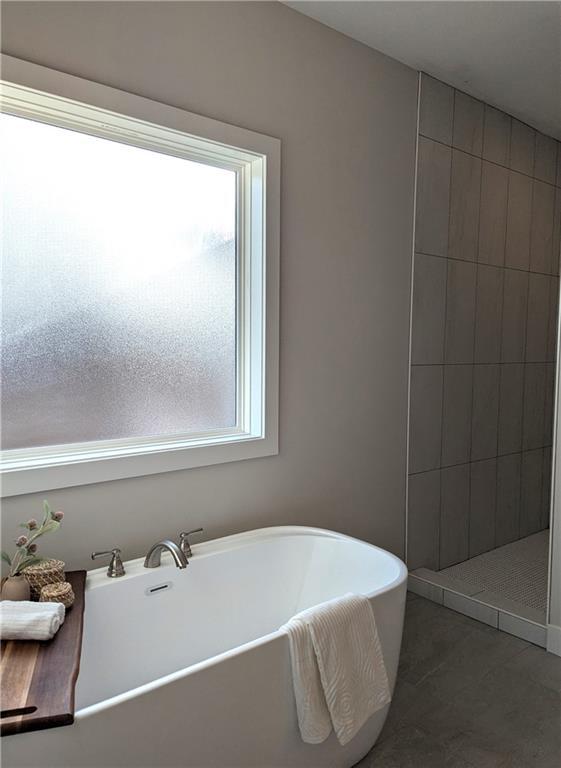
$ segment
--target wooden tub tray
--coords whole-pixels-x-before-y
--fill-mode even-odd
[[[2,736],[73,724],[74,718],[74,698],[75,686],[79,671],[82,639],[86,571],[66,572],[66,580],[71,583],[75,596],[74,606],[66,612],[65,621],[52,640],[43,642],[35,641],[1,641],[0,686],[2,693],[0,721],[0,732]]]

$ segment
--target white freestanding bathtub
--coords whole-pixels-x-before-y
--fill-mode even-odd
[[[330,531],[300,527],[279,527],[253,531],[194,546],[189,568],[179,571],[164,555],[161,568],[145,570],[142,559],[126,563],[126,577],[108,579],[105,568],[89,572],[86,588],[85,621],[81,667],[76,692],[76,719],[71,726],[7,737],[2,740],[3,767],[101,768],[177,766],[231,768],[351,767],[374,745],[386,718],[388,707],[375,714],[348,745],[341,747],[332,733],[322,745],[307,745],[300,739],[293,693],[288,638],[278,628],[299,610],[349,592],[366,594],[372,601],[392,691],[395,683],[401,639],[406,589],[406,568],[398,558],[374,546]]]

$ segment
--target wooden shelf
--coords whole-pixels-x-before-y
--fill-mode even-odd
[[[2,692],[2,709],[0,717],[0,732],[3,736],[73,724],[74,718],[74,693],[80,665],[86,571],[66,572],[66,578],[72,585],[75,596],[74,606],[67,611],[64,623],[52,640],[43,642],[33,641],[3,641],[0,665],[0,685]]]

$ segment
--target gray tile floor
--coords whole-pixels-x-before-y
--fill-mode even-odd
[[[385,726],[375,747],[355,768],[561,768],[561,658],[548,654],[544,650],[410,593],[408,600],[400,665],[394,700]]]

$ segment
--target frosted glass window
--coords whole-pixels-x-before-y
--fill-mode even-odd
[[[236,174],[231,171],[2,113],[0,120],[2,148],[3,262],[2,448],[13,449],[91,441],[185,434],[232,428],[236,423]]]

